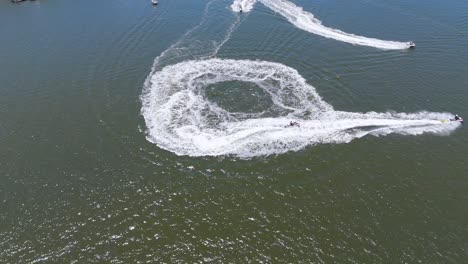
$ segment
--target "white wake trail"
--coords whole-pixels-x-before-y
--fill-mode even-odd
[[[207,5],[201,22],[189,31],[178,41],[156,59],[151,73],[148,77],[141,97],[142,103],[141,111],[147,127],[147,139],[162,148],[179,155],[202,156],[232,155],[247,158],[264,155],[271,155],[300,150],[308,146],[331,143],[346,143],[366,135],[381,136],[393,133],[405,135],[417,135],[425,133],[445,135],[456,129],[461,123],[447,121],[452,114],[424,112],[408,114],[404,113],[356,113],[336,111],[318,95],[313,87],[294,69],[279,63],[260,61],[219,59],[215,57],[220,49],[229,39],[240,23],[239,15],[225,17],[223,21],[210,20],[206,18],[225,11],[229,13],[219,0],[212,0]],[[219,83],[223,88],[233,82],[238,83],[242,89],[248,83],[253,84],[271,99],[271,104],[258,112],[231,112],[214,102],[210,101],[207,91]],[[239,2],[245,12],[254,6],[254,1],[244,0]],[[300,123],[300,127],[288,126],[291,120]]]
[[[240,24],[240,17],[227,11],[223,0],[209,0],[206,5],[200,22],[182,35],[179,39],[159,56],[155,59],[150,76],[155,72],[159,70],[164,66],[176,63],[181,61],[214,57],[222,47],[230,38],[232,34]],[[215,21],[209,18],[221,12],[227,12],[222,21]],[[149,86],[148,81],[148,77],[144,86]]]
[[[267,7],[285,18],[299,29],[328,38],[348,43],[355,45],[359,45],[373,47],[381,49],[392,50],[406,49],[410,48],[410,42],[402,42],[382,40],[374,38],[370,38],[347,33],[340,30],[324,26],[321,21],[316,18],[310,12],[304,11],[302,7],[297,6],[291,2],[284,0],[258,0]],[[247,2],[249,7],[242,11],[247,12],[251,10],[256,1],[254,0],[235,0],[231,7],[234,12],[239,12],[239,7],[242,3]]]
[[[166,67],[150,77],[152,86],[146,88],[142,96],[142,113],[148,129],[146,138],[160,147],[180,155],[199,156],[233,155],[245,158],[264,155],[270,155],[299,150],[312,145],[331,143],[346,143],[366,135],[381,136],[393,133],[405,135],[416,135],[427,133],[442,135],[448,134],[459,126],[458,122],[441,122],[451,117],[450,113],[437,113],[423,112],[410,114],[404,113],[356,113],[335,111],[332,106],[323,101],[312,86],[306,83],[305,79],[295,70],[282,64],[262,61],[217,59],[187,61]],[[205,93],[207,87],[214,84],[233,81],[253,83],[271,97],[274,106],[259,113],[232,113],[209,100]],[[300,127],[287,126],[292,119],[300,123]]]

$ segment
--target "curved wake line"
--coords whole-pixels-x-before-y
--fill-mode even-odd
[[[321,21],[314,17],[314,15],[308,12],[303,10],[303,8],[285,0],[258,0],[260,2],[264,5],[287,19],[287,20],[298,28],[308,32],[332,39],[348,43],[355,45],[359,45],[373,47],[381,49],[392,50],[406,49],[410,48],[410,42],[405,42],[389,41],[350,34],[337,29],[330,28],[323,25]],[[231,6],[231,9],[235,12],[239,12],[241,7],[245,13],[251,11],[254,5],[257,0],[239,0],[235,0]]]
[[[210,18],[210,9],[220,0],[210,0],[206,5],[200,22],[182,35],[180,39],[173,44],[166,50],[156,57],[153,63],[151,71],[144,84],[145,89],[152,86],[151,81],[151,76],[153,75],[165,65],[171,64],[181,60],[193,59],[193,57],[200,59],[205,59],[215,57],[223,45],[228,41],[235,30],[240,24],[240,17],[235,15],[235,21],[227,29],[222,39],[218,40],[213,40],[207,39],[203,41],[199,41],[192,36],[198,34],[202,35],[203,28],[209,27],[208,23],[211,22],[206,18]]]
[[[411,113],[357,113],[336,111],[317,94],[314,87],[308,84],[302,76],[294,69],[279,63],[246,60],[208,59],[181,62],[164,68],[150,77],[151,86],[147,87],[142,96],[142,113],[148,129],[147,139],[162,148],[180,155],[203,156],[233,155],[245,158],[284,153],[288,151],[296,151],[312,145],[331,143],[347,143],[354,139],[363,137],[367,135],[382,136],[393,133],[405,135],[419,135],[425,133],[445,135],[456,129],[461,124],[453,122],[440,122],[451,117],[450,113],[433,113],[429,112]],[[214,84],[234,81],[253,83],[271,97],[273,105],[260,113],[233,113],[208,100],[205,94],[206,87]],[[291,119],[300,123],[301,127],[292,127],[286,126]]]

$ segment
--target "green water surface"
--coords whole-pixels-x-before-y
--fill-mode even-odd
[[[146,141],[140,95],[155,58],[177,41],[185,32],[200,22],[207,1],[163,0],[154,8],[149,1],[107,0],[98,1],[40,0],[13,4],[5,0],[0,3],[0,263],[258,263],[465,263],[468,257],[468,131],[461,127],[446,137],[437,135],[368,137],[337,145],[320,145],[276,156],[260,157],[246,160],[233,157],[195,157],[178,156]],[[246,16],[217,55],[222,58],[277,61],[296,69],[334,109],[346,111],[449,112],[468,117],[468,1],[343,0],[323,1],[293,0],[295,4],[314,14],[328,26],[364,36],[417,43],[415,51],[386,51],[339,42],[302,31],[259,3]],[[207,88],[208,98],[234,111],[259,111],[270,105],[272,99],[248,83],[248,91],[235,88],[243,83],[224,83]],[[218,0],[220,7],[229,8],[230,1]],[[208,18],[223,21],[222,15]]]

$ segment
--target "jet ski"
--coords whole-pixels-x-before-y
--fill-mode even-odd
[[[463,118],[462,118],[458,115],[454,115],[456,116],[452,119],[449,120],[452,122],[461,122],[459,123],[464,124],[464,122]]]
[[[408,43],[408,47],[411,49],[414,49],[416,47],[415,43],[411,41],[411,42]]]
[[[290,121],[290,123],[289,124],[285,126],[285,128],[292,127],[300,127],[300,124],[298,122],[294,121]]]

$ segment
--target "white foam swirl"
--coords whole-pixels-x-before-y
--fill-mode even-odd
[[[449,113],[432,113],[424,112],[411,114],[401,113],[355,113],[334,111],[332,106],[323,101],[312,86],[306,83],[305,79],[295,70],[282,64],[262,61],[213,59],[205,60],[186,61],[166,67],[152,75],[142,96],[142,113],[148,129],[146,138],[160,147],[180,155],[199,156],[233,155],[245,158],[262,155],[278,154],[293,150],[298,150],[308,146],[327,143],[343,143],[368,135],[380,136],[395,133],[407,135],[418,135],[424,133],[447,134],[459,126],[458,122],[444,122],[439,121],[450,117]],[[234,81],[254,83],[267,94],[271,96],[272,107],[259,113],[238,113],[231,112],[208,100],[205,91],[208,86],[226,81]],[[288,127],[289,120],[297,120],[301,127]]]
[[[257,0],[234,0],[233,4],[231,5],[231,9],[235,12],[240,12],[241,10],[244,12],[248,12],[252,10]]]
[[[258,0],[267,7],[284,17],[291,23],[298,28],[308,32],[332,39],[356,45],[368,46],[382,49],[393,50],[410,48],[410,42],[402,42],[382,40],[374,38],[370,38],[347,33],[340,30],[324,26],[321,21],[316,18],[310,12],[304,11],[302,7],[297,6],[291,2],[284,0]],[[239,12],[240,7],[245,5],[247,7],[242,11],[247,12],[251,10],[256,1],[257,0],[235,0],[231,7],[234,12]]]

